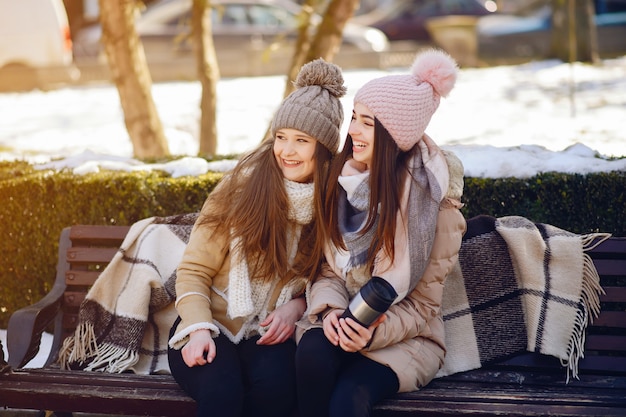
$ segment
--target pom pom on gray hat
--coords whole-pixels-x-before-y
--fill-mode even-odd
[[[364,103],[374,115],[388,131],[401,150],[408,151],[422,138],[432,116],[439,106],[440,98],[448,95],[454,86],[457,78],[458,67],[453,58],[443,51],[435,49],[429,49],[417,54],[409,74],[384,76],[370,81],[360,88],[355,95],[354,102]]]
[[[344,96],[347,92],[341,70],[338,66],[319,58],[302,66],[294,84],[296,88],[291,94],[284,99],[275,114],[271,126],[271,134],[273,138],[279,129],[286,128],[296,129],[306,133],[316,139],[334,154],[338,151],[340,139],[340,131],[344,115],[340,98]]]

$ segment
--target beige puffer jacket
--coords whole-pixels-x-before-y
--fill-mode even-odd
[[[369,347],[361,351],[362,354],[393,369],[399,380],[399,392],[415,391],[429,383],[443,364],[445,353],[444,328],[441,310],[441,304],[445,279],[457,261],[462,237],[466,230],[466,222],[460,211],[461,201],[463,167],[455,156],[448,153],[447,157],[450,171],[450,188],[440,207],[434,240],[429,262],[423,276],[414,290],[400,302],[392,306],[387,312],[387,318],[376,330]],[[339,271],[334,271],[331,265],[326,264],[323,275],[312,286],[309,299],[308,319],[299,322],[298,339],[306,328],[322,326],[318,316],[331,309],[345,309],[349,303],[349,296]]]

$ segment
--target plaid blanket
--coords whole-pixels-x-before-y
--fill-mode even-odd
[[[60,367],[113,373],[131,371],[139,374],[168,373],[167,346],[169,330],[177,315],[174,308],[176,269],[184,251],[197,214],[148,218],[133,224],[120,248],[108,266],[103,271],[88,293],[80,308],[78,325],[74,335],[67,338],[59,351]]]
[[[567,376],[576,376],[578,360],[584,352],[584,333],[587,323],[599,313],[599,278],[591,260],[585,253],[593,242],[607,238],[608,234],[578,235],[544,224],[536,224],[522,217],[515,216],[498,218],[479,216],[468,221],[468,229],[461,246],[458,263],[446,282],[442,305],[445,325],[447,353],[445,362],[437,377],[473,369],[524,351],[538,352],[560,358],[567,371]],[[74,336],[67,338],[60,352],[59,363],[65,368],[110,372],[169,373],[167,346],[169,330],[177,315],[174,308],[175,292],[175,274],[197,214],[161,218],[155,217],[139,221],[132,226],[119,251],[91,289],[80,309],[79,322]]]
[[[486,364],[503,359],[524,351],[536,352],[557,357],[567,369],[567,381],[570,376],[577,377],[577,365],[584,352],[584,333],[588,322],[599,315],[599,294],[603,292],[599,282],[599,277],[591,259],[585,252],[611,235],[604,234],[577,235],[547,224],[537,224],[518,216],[496,218],[488,216],[479,216],[468,221],[468,227],[461,246],[458,265],[447,279],[444,291],[442,309],[444,317],[447,353],[444,365],[437,377],[478,368]]]

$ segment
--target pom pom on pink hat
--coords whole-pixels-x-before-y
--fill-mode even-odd
[[[368,107],[391,135],[401,150],[408,151],[421,139],[432,116],[439,106],[440,98],[448,95],[456,82],[458,67],[455,61],[445,52],[433,49],[429,49],[417,55],[411,68],[410,74],[386,76],[369,81],[357,91],[353,102],[361,103]]]

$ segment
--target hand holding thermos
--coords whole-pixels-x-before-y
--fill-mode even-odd
[[[371,340],[373,329],[369,326],[380,324],[384,319],[383,315],[391,305],[397,296],[396,290],[385,280],[375,276],[363,286],[351,301],[348,307],[340,316],[334,311],[324,319],[324,332],[330,342],[348,352],[356,352],[365,347]],[[349,317],[364,328],[357,328],[350,326],[350,322],[345,321]],[[344,319],[345,324],[341,324],[340,319]]]
[[[368,327],[379,317],[387,311],[397,296],[396,291],[389,282],[378,276],[374,276],[364,285],[351,301],[341,318],[345,318],[350,317],[364,327]]]

